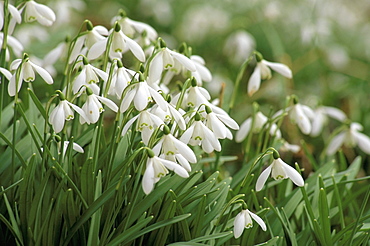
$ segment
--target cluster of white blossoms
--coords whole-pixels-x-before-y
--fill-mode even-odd
[[[191,49],[184,44],[178,50],[170,49],[151,26],[128,18],[124,13],[120,12],[112,21],[112,26],[110,30],[102,26],[94,26],[90,21],[86,21],[86,30],[80,32],[74,39],[67,39],[45,56],[44,66],[52,65],[59,60],[65,60],[65,78],[51,100],[58,98],[58,103],[47,108],[48,120],[53,134],[70,134],[72,126],[66,122],[74,120],[74,111],[78,112],[80,124],[96,124],[102,121],[103,113],[106,107],[120,118],[122,127],[121,136],[134,134],[137,141],[144,144],[148,155],[142,179],[142,188],[145,194],[152,193],[157,182],[171,171],[186,179],[192,170],[191,163],[197,163],[197,157],[193,151],[195,145],[208,154],[222,151],[221,139],[233,139],[232,129],[237,131],[235,141],[242,142],[248,135],[266,130],[271,136],[283,142],[282,148],[298,152],[299,146],[291,145],[284,139],[277,123],[283,116],[288,115],[292,123],[297,125],[303,134],[317,137],[330,117],[344,123],[348,121],[346,115],[339,109],[321,106],[314,110],[299,103],[296,97],[291,97],[290,104],[286,108],[277,112],[269,118],[257,110],[239,126],[223,109],[211,103],[211,95],[201,84],[212,81],[212,75],[205,65],[204,59],[191,53]],[[22,20],[22,13],[26,22],[36,21],[45,26],[51,26],[56,19],[54,12],[48,7],[31,0],[26,2],[17,8],[9,4],[5,6],[3,1],[0,2],[0,30],[6,24],[9,28],[6,34],[0,33],[1,42],[7,38],[6,58],[9,62],[12,53],[15,57],[8,68],[0,67],[0,72],[8,82],[8,95],[15,98],[21,91],[23,82],[34,82],[37,74],[49,85],[55,83],[52,76],[44,67],[37,65],[27,54],[23,54],[23,45],[10,35],[14,29]],[[282,160],[277,151],[273,149],[273,162],[261,173],[256,183],[256,191],[262,190],[269,176],[277,180],[290,178],[296,186],[304,186],[304,181],[299,172]],[[365,153],[370,154],[370,138],[360,132],[363,127],[357,123],[348,124],[333,138],[327,149],[327,154],[332,155],[344,144],[348,146],[358,145]],[[260,53],[254,52],[256,64],[248,83],[248,94],[251,96],[258,91],[262,79],[271,79],[271,69],[288,78],[292,78],[292,72],[286,65],[265,61]],[[254,219],[264,231],[267,227],[261,218],[245,208],[236,216],[234,224],[234,237],[240,237],[244,229],[252,227]],[[176,79],[183,77],[178,91],[173,91],[170,84],[176,74]],[[85,151],[76,143],[71,148],[81,153]],[[63,155],[68,147],[69,141],[63,141]],[[126,68],[126,63],[134,65]],[[125,57],[131,57],[128,63]]]

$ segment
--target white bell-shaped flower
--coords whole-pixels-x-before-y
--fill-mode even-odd
[[[341,122],[344,122],[347,118],[346,114],[341,110],[337,108],[325,106],[321,106],[314,110],[314,115],[316,116],[312,118],[312,127],[310,135],[313,137],[317,136],[321,133],[324,126],[327,122],[328,121],[328,117],[335,119]]]
[[[142,111],[137,115],[132,118],[127,122],[122,131],[122,136],[124,136],[133,123],[136,121],[136,125],[135,130],[141,132],[141,137],[144,143],[148,144],[150,138],[155,129],[161,125],[164,125],[164,122],[157,116],[151,113],[147,110],[143,110],[145,111]]]
[[[267,231],[266,225],[262,219],[257,215],[246,209],[237,214],[234,221],[234,236],[235,238],[239,238],[243,232],[245,228],[248,229],[252,227],[253,227],[253,220],[255,220],[260,227],[261,227],[263,231]]]
[[[143,176],[142,183],[142,187],[145,194],[149,194],[154,188],[155,183],[157,183],[162,177],[166,176],[169,172],[168,170],[174,171],[179,176],[184,178],[188,178],[190,176],[189,175],[186,169],[180,165],[174,162],[167,160],[161,158],[154,155],[153,151],[149,151],[149,156],[146,165],[146,169]]]
[[[270,79],[271,77],[271,72],[270,68],[287,78],[292,78],[292,73],[290,69],[290,68],[285,65],[280,63],[270,62],[263,59],[261,54],[260,53],[256,53],[257,64],[249,80],[248,85],[248,92],[249,96],[251,96],[256,92],[258,91],[260,86],[261,80]]]
[[[51,26],[54,22],[56,19],[55,13],[48,7],[42,4],[37,3],[32,0],[28,0],[30,1],[26,1],[24,8],[20,11],[24,10],[25,14],[24,18],[26,22],[30,22],[37,21],[42,25],[47,26]]]
[[[233,137],[231,131],[226,127],[230,127],[231,129],[238,130],[239,128],[238,124],[230,117],[226,114],[218,114],[212,111],[212,110],[209,106],[205,106],[206,115],[205,118],[205,125],[211,130],[212,130],[215,135],[218,139],[226,139],[224,138],[232,139]]]
[[[271,176],[276,180],[286,179],[288,178],[292,180],[297,186],[304,186],[304,181],[302,177],[298,172],[298,171],[289,165],[282,161],[277,151],[275,150],[274,149],[273,156],[274,154],[274,159],[270,166],[265,169],[258,178],[256,184],[256,191],[260,191],[263,187],[267,179],[271,172]]]
[[[21,15],[18,9],[9,3],[8,4],[8,10],[10,14],[11,18],[11,22],[18,23],[18,24],[21,23],[22,17],[21,19]],[[4,29],[3,28],[5,16],[4,15],[4,1],[0,1],[0,30]],[[9,32],[7,33],[13,33],[11,32],[13,31]]]
[[[81,108],[71,103],[65,99],[63,94],[61,92],[60,94],[61,99],[59,103],[53,110],[50,114],[49,118],[49,122],[52,126],[55,132],[58,133],[63,130],[66,119],[68,121],[74,119],[74,115],[73,110],[75,110],[80,116],[80,117],[84,118],[85,122],[89,122],[85,113]]]
[[[101,102],[107,106],[113,111],[116,112],[118,111],[118,107],[114,102],[107,98],[100,96],[94,94],[91,89],[87,87],[86,90],[87,95],[87,99],[83,106],[82,105],[82,110],[84,111],[86,116],[89,121],[89,123],[95,123],[99,120],[100,115],[104,110],[103,106],[102,106]],[[81,117],[80,122],[81,124],[85,123],[85,119]]]
[[[370,138],[366,135],[360,132],[358,132],[363,130],[363,126],[356,122],[352,122],[349,127],[342,131],[340,133],[333,137],[327,148],[326,152],[328,155],[332,155],[336,153],[342,145],[344,145],[348,147],[353,147],[358,146],[361,150],[367,154],[370,154]]]
[[[25,54],[23,59],[17,59],[12,62],[10,66],[11,70],[16,70],[20,69],[19,73],[16,71],[10,79],[10,81],[8,85],[8,94],[11,96],[15,96],[16,93],[19,92],[23,81],[27,82],[31,82],[35,80],[35,72],[39,74],[47,84],[53,84],[53,79],[49,73],[43,68],[31,62],[27,55],[26,56]],[[16,82],[16,76],[18,80]],[[19,74],[19,76],[16,75]]]

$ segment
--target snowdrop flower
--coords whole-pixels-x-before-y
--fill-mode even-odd
[[[256,184],[256,191],[260,191],[263,187],[267,179],[271,172],[271,176],[276,180],[286,179],[289,178],[298,186],[304,186],[304,181],[300,174],[299,174],[297,170],[287,164],[282,160],[281,159],[279,153],[275,150],[273,150],[273,155],[274,159],[270,166],[264,170],[258,178]]]
[[[186,129],[186,124],[184,119],[182,115],[172,104],[168,103],[166,103],[166,110],[164,110],[160,107],[158,105],[154,105],[151,109],[151,112],[156,115],[160,117],[165,123],[168,123],[174,120],[182,131]]]
[[[11,79],[12,75],[7,69],[0,67],[0,73],[3,74],[8,81]],[[0,83],[2,82],[0,79]]]
[[[148,159],[146,165],[146,169],[144,173],[142,182],[142,186],[144,193],[148,195],[154,188],[155,183],[157,183],[162,177],[166,176],[169,172],[168,170],[171,170],[181,177],[186,178],[190,177],[185,168],[178,164],[174,162],[160,158],[160,157],[155,156],[154,152],[150,150],[148,153]]]
[[[226,139],[224,138],[232,139],[233,137],[231,131],[225,126],[227,126],[235,130],[238,130],[239,128],[238,124],[230,117],[228,115],[218,114],[212,111],[212,110],[209,106],[205,106],[206,115],[205,120],[205,124],[209,129],[213,131],[214,135],[219,139]]]
[[[12,5],[8,3],[7,7],[12,19],[10,20],[20,24],[22,19],[21,16],[21,15],[17,8]],[[5,16],[4,15],[4,1],[0,1],[0,30],[4,29],[3,28]]]
[[[68,50],[68,46],[69,42],[68,37],[66,40],[59,44],[56,47],[46,54],[43,60],[43,64],[47,65],[48,66],[52,65],[60,59],[63,55],[67,54]]]
[[[197,112],[194,117],[194,121],[192,125],[184,132],[180,139],[184,143],[188,144],[188,143],[193,146],[201,145],[202,149],[207,153],[210,153],[215,150],[217,151],[221,151],[221,146],[217,138],[213,132],[200,121],[201,117]]]
[[[55,13],[48,7],[42,4],[37,3],[32,0],[30,0],[26,2],[24,7],[21,11],[25,10],[25,21],[28,22],[32,22],[37,20],[41,25],[47,26],[51,26],[54,22],[56,19]]]
[[[327,122],[328,118],[329,117],[333,118],[341,122],[344,122],[347,118],[346,114],[344,112],[337,108],[324,106],[321,106],[314,110],[314,115],[316,116],[312,118],[312,127],[310,135],[314,137],[318,136],[322,131],[323,127]]]
[[[81,71],[77,77],[75,79],[73,83],[73,94],[77,94],[82,86],[86,86],[91,88],[95,94],[99,94],[100,89],[98,85],[97,84],[99,81],[99,77],[103,79],[105,81],[107,81],[108,77],[107,73],[89,64],[86,58],[87,57],[83,57],[83,67]]]
[[[153,101],[153,100],[160,106],[162,110],[166,110],[167,106],[166,102],[162,96],[156,91],[148,85],[146,81],[141,81],[137,83],[135,83],[130,85],[130,89],[124,97],[121,103],[120,110],[121,112],[125,112],[128,108],[132,101],[134,102],[134,105],[137,110],[140,111],[144,110],[147,107],[148,103]]]
[[[130,83],[132,79],[136,73],[135,71],[125,68],[120,60],[117,60],[117,66],[114,70],[113,74],[108,92],[109,95],[114,95],[118,98],[116,99],[121,99],[122,94],[124,90]]]
[[[23,59],[17,59],[12,62],[10,66],[11,70],[15,70],[20,69],[19,73],[16,71],[15,72],[11,78],[9,83],[8,86],[8,94],[11,96],[15,96],[15,94],[19,92],[23,81],[27,82],[31,82],[35,80],[35,72],[39,74],[47,84],[53,84],[53,80],[50,74],[43,68],[31,62],[27,54],[25,54]]]
[[[10,47],[13,52],[14,53],[16,57],[21,57],[24,49],[23,45],[15,38],[9,35],[7,37],[7,45],[8,43],[6,50],[6,61],[9,61],[10,58],[9,51],[8,47]],[[0,32],[0,46],[2,46],[3,40],[3,34],[4,33]]]
[[[262,219],[257,215],[251,212],[247,209],[246,210],[242,210],[240,213],[239,212],[235,218],[234,223],[234,236],[235,238],[239,238],[243,232],[245,227],[247,229],[253,227],[253,223],[252,219],[256,221],[258,225],[262,228],[263,232],[267,230],[266,225]]]
[[[178,163],[182,166],[189,172],[191,171],[191,167],[189,163],[196,163],[197,159],[193,151],[184,143],[174,137],[170,132],[169,128],[165,125],[163,128],[164,135],[154,147],[153,149],[154,153],[158,156],[163,156],[164,159],[172,161]]]
[[[230,61],[235,65],[240,66],[244,61],[248,59],[252,52],[255,48],[256,44],[256,42],[254,38],[251,34],[244,30],[238,30],[230,35],[227,39],[225,44],[223,48],[223,52]]]
[[[94,27],[90,21],[87,21],[86,24],[87,31],[84,33],[79,37],[77,39],[74,45],[70,56],[69,63],[71,63],[75,61],[78,56],[82,53],[83,47],[84,45],[89,49],[96,43],[100,41],[105,40],[105,36],[109,35],[108,34],[108,30],[104,27],[99,25]]]
[[[112,59],[115,58],[122,59],[122,54],[129,50],[130,50],[137,59],[142,62],[145,62],[145,56],[144,52],[140,46],[136,42],[125,35],[122,31],[120,26],[117,22],[111,32],[112,37],[112,42],[110,46],[109,55]],[[108,40],[106,37],[105,39],[98,42],[92,46],[89,52],[88,57],[90,59],[96,59],[106,51]]]
[[[79,153],[84,153],[84,149],[78,144],[74,142],[73,141],[72,148],[73,150]],[[65,156],[67,149],[70,143],[69,141],[64,141],[63,144],[63,156]]]
[[[126,13],[122,10],[120,10],[119,16],[114,17],[112,20],[113,25],[116,21],[121,27],[123,32],[128,36],[132,38],[133,38],[135,34],[137,34],[141,35],[145,32],[146,33],[146,37],[151,41],[155,41],[157,39],[158,35],[155,29],[149,25],[145,23],[137,21],[132,20],[126,16]]]
[[[145,111],[142,111],[137,115],[132,118],[127,122],[122,131],[122,137],[126,134],[128,130],[135,121],[137,121],[136,124],[135,130],[141,132],[141,137],[144,143],[147,145],[151,136],[154,131],[154,129],[162,125],[164,125],[164,122],[157,116],[151,113],[147,110],[143,110]]]
[[[367,154],[370,154],[370,138],[366,135],[365,134],[358,132],[363,130],[363,126],[356,122],[354,122],[350,124],[348,128],[342,131],[337,135],[333,137],[327,148],[326,152],[328,155],[332,155],[338,151],[338,150],[343,144],[348,147],[354,147],[358,145],[358,146],[361,150]]]
[[[208,69],[209,68],[205,67],[205,63],[204,59],[200,56],[196,55],[192,55],[191,57],[190,55],[190,60],[193,61],[194,64],[196,68],[196,72],[192,72],[192,74],[198,83],[199,86],[202,86],[202,82],[208,82],[212,81],[212,75]]]
[[[100,115],[104,110],[103,106],[102,106],[101,102],[108,106],[112,111],[117,112],[118,110],[118,106],[112,101],[111,100],[101,96],[95,95],[91,89],[87,87],[86,90],[87,95],[87,99],[85,103],[82,107],[82,109],[87,117],[89,123],[96,123],[98,120]],[[80,123],[82,124],[86,122],[84,118],[80,117]]]
[[[182,101],[182,107],[186,108],[187,107],[198,107],[201,105],[207,105],[211,106],[209,102],[211,98],[210,94],[209,93],[205,88],[197,86],[197,82],[194,76],[191,80],[191,85],[185,92],[185,94]],[[172,99],[172,103],[175,105],[177,104],[181,93],[179,93]]]
[[[268,123],[267,125],[268,119],[262,112],[258,111],[255,115],[254,118],[250,117],[247,119],[241,124],[239,129],[236,134],[235,139],[236,142],[242,142],[247,136],[250,132],[255,133],[259,133],[262,129],[264,127],[269,127]],[[281,137],[281,133],[276,124],[274,122],[270,127],[270,135],[279,138]],[[252,125],[253,122],[253,127]]]
[[[167,48],[163,40],[159,38],[159,42],[162,48],[157,52],[150,63],[149,68],[148,80],[152,82],[156,82],[156,81],[160,80],[163,70],[171,70],[176,73],[180,72],[182,68],[181,66],[175,64],[176,61],[188,70],[192,72],[196,72],[196,66],[193,61],[184,55],[171,50]]]
[[[89,122],[89,121],[83,110],[79,107],[67,101],[64,96],[63,93],[59,92],[60,101],[59,103],[53,110],[50,114],[49,118],[49,122],[52,126],[56,134],[62,131],[66,120],[68,121],[74,119],[74,114],[72,110],[72,109],[76,111],[80,116],[84,118],[85,122]]]
[[[248,92],[249,96],[251,96],[256,92],[257,92],[260,86],[261,80],[262,79],[270,79],[271,77],[271,72],[270,68],[274,70],[282,75],[287,78],[292,78],[292,73],[290,69],[285,65],[280,63],[269,62],[263,59],[262,55],[261,54],[256,52],[255,54],[256,56],[257,64],[249,80],[248,85]]]

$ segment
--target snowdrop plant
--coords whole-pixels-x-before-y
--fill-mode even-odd
[[[235,238],[239,238],[242,234],[244,230],[253,227],[253,220],[261,227],[263,231],[266,231],[267,229],[266,225],[262,219],[257,215],[247,209],[243,209],[240,213],[237,214],[234,221],[234,236]]]

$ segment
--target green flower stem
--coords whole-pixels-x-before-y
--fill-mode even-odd
[[[185,94],[185,93],[187,89],[191,83],[192,78],[190,78],[186,80],[183,85],[182,89],[180,93],[181,93],[177,102],[176,106],[176,110],[180,110],[178,109],[180,108],[184,98]]]

